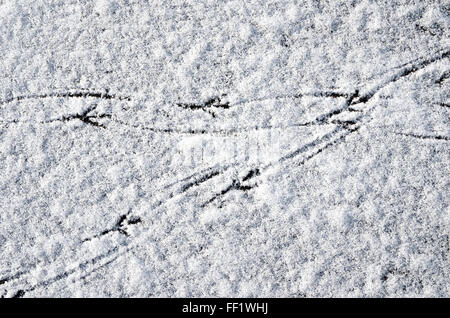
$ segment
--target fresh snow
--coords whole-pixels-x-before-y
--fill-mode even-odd
[[[450,116],[450,1],[377,1],[249,0],[99,1],[0,0],[0,297],[450,297],[450,240]]]

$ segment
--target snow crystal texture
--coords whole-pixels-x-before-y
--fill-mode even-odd
[[[343,297],[449,297],[450,161],[450,1],[302,0],[199,0],[100,0],[96,1],[0,0],[0,297]]]

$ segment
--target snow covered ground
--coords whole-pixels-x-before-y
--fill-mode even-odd
[[[450,228],[450,109],[450,1],[320,1],[122,0],[80,1],[0,0],[0,297],[153,297],[157,296],[336,297],[450,296],[449,232]]]

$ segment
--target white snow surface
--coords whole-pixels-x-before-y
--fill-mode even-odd
[[[145,1],[141,0],[57,1],[0,0],[0,297],[449,297],[450,161],[450,1],[374,1],[256,0],[244,1],[198,0]]]

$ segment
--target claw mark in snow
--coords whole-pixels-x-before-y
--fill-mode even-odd
[[[102,231],[101,233],[94,236],[90,238],[84,239],[83,242],[86,242],[91,240],[95,238],[98,238],[113,232],[118,232],[126,236],[130,236],[129,235],[125,228],[126,225],[132,225],[142,223],[142,222],[141,218],[137,217],[133,217],[129,218],[129,213],[132,211],[129,211],[128,214],[121,215],[116,223],[112,228]]]
[[[191,103],[178,103],[176,104],[177,106],[185,109],[196,110],[201,110],[207,112],[213,116],[214,118],[215,116],[214,112],[213,111],[212,113],[211,108],[217,108],[228,109],[231,105],[227,102],[221,102],[221,101],[220,97],[214,97],[201,104]]]
[[[253,188],[254,186],[247,185],[243,185],[242,183],[243,182],[236,179],[233,179],[230,185],[219,193],[215,195],[210,199],[200,206],[204,207],[211,203],[220,197],[233,190],[247,191]]]
[[[391,133],[404,136],[411,137],[419,139],[424,139],[439,140],[450,141],[450,137],[446,136],[438,135],[423,135],[411,133],[393,132],[389,132]]]
[[[444,103],[434,103],[434,105],[441,106],[441,107],[450,108],[450,104]]]
[[[184,185],[181,190],[181,192],[184,192],[191,188],[191,187],[196,186],[218,175],[223,171],[219,170],[216,170],[207,174],[200,177],[200,178],[193,181],[189,183]]]
[[[242,179],[243,182],[247,181],[255,177],[260,175],[260,170],[259,168],[255,168],[255,169],[250,170]]]
[[[131,98],[127,96],[120,96],[112,94],[100,92],[52,92],[54,93],[42,94],[34,94],[12,97],[6,100],[0,101],[0,105],[6,104],[15,101],[20,101],[30,99],[58,98],[90,98],[88,97],[94,98],[112,100],[114,99],[119,100],[125,100],[130,102]]]
[[[21,298],[25,295],[25,291],[23,290],[19,290],[11,297],[14,298]]]
[[[7,277],[5,277],[1,279],[0,280],[0,285],[2,285],[10,281],[17,279],[22,276],[22,275],[28,273],[26,272],[17,272],[17,273]]]
[[[364,94],[350,103],[352,105],[368,102],[377,92],[388,85],[397,81],[407,76],[420,70],[433,63],[448,57],[450,56],[450,49],[441,53],[430,58],[424,59],[416,63],[413,63],[404,67],[398,72],[370,89]]]
[[[443,73],[440,78],[435,81],[435,85],[436,84],[442,85],[444,82],[445,81],[450,77],[450,71],[447,71]]]
[[[87,124],[91,125],[95,127],[103,128],[107,128],[102,124],[92,120],[92,119],[107,118],[111,118],[111,114],[90,115],[88,114],[90,113],[96,109],[97,105],[95,105],[92,107],[87,109],[80,114],[74,114],[62,116],[61,118],[53,119],[46,122],[62,121],[66,122],[71,120],[78,119]]]

